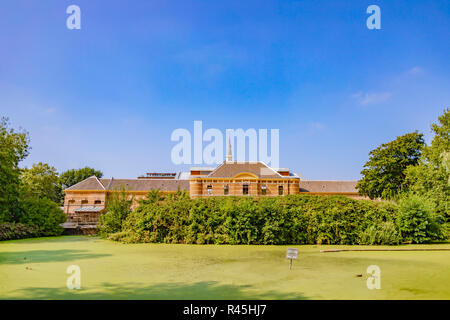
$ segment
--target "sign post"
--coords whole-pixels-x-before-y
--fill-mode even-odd
[[[289,259],[290,261],[289,268],[291,271],[292,265],[292,260],[295,259],[295,261],[298,257],[298,249],[294,248],[288,248],[287,251],[286,255],[286,259]]]

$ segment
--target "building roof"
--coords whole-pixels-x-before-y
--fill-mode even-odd
[[[105,190],[120,190],[123,188],[129,191],[148,191],[154,189],[158,189],[162,191],[177,191],[178,187],[182,190],[189,190],[189,180],[167,179],[125,179],[105,178],[99,179],[90,177],[66,189],[67,191],[78,190],[96,190],[100,191]]]
[[[189,190],[189,180],[165,179],[145,180],[147,179],[113,179],[109,186],[108,190],[120,190],[122,187],[129,191],[146,191],[154,189],[158,189],[162,191],[177,191],[178,187],[182,190]]]
[[[244,162],[230,161],[226,161],[207,176],[207,178],[231,178],[236,176],[237,174],[247,172],[252,174],[262,179],[267,178],[289,178],[280,174],[262,162]]]
[[[204,167],[198,166],[200,167],[190,167],[190,171],[212,171],[217,168],[215,167]]]
[[[96,176],[92,176],[88,178],[66,189],[67,190],[105,190],[106,188],[104,183],[102,182],[105,180],[109,180],[107,179],[103,179],[99,180]]]
[[[356,188],[357,181],[322,181],[314,180],[306,181],[300,180],[300,192],[326,193],[357,193],[358,191]]]
[[[105,209],[103,208],[105,207],[97,207],[91,206],[87,206],[85,207],[81,207],[74,210],[74,212],[79,213],[85,213],[90,212],[88,213],[95,212],[100,212]]]

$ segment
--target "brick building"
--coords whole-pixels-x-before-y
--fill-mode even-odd
[[[356,188],[357,181],[303,181],[297,174],[290,172],[289,168],[272,168],[261,162],[238,162],[232,160],[231,149],[229,146],[225,162],[217,167],[191,167],[190,172],[168,173],[149,173],[145,176],[134,179],[119,179],[111,178],[105,179],[92,176],[72,186],[65,190],[64,211],[68,217],[66,227],[74,227],[85,226],[89,228],[95,227],[99,215],[104,211],[109,194],[123,190],[134,196],[136,206],[138,200],[144,198],[150,190],[159,190],[163,193],[169,193],[184,190],[188,191],[192,198],[216,196],[278,196],[303,193],[325,195],[339,194],[355,198],[359,198]]]

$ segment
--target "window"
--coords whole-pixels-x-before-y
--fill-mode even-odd
[[[86,200],[82,200],[81,203],[82,204],[87,204],[88,202],[88,200],[84,199]]]
[[[70,204],[74,204],[75,202],[75,200],[71,199],[67,202]]]
[[[248,195],[248,186],[249,185],[245,184],[243,186],[243,193],[244,195]]]
[[[283,186],[278,186],[278,193],[279,195],[283,195]]]
[[[224,187],[224,195],[228,195],[229,193],[229,187],[230,186],[226,185]]]
[[[100,200],[95,200],[94,204],[101,204],[102,201]]]
[[[208,185],[207,188],[207,192],[210,196],[212,193],[212,185]]]
[[[262,187],[261,185],[261,193],[262,195],[266,195],[267,193],[267,188],[264,184]]]

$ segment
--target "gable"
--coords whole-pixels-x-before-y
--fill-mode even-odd
[[[103,185],[96,176],[92,176],[88,178],[66,189],[67,190],[105,190],[105,188]]]
[[[266,165],[261,162],[225,162],[217,168],[206,177],[211,178],[231,178],[239,176],[240,177],[244,177],[245,174],[247,177],[256,178],[281,178],[282,176]]]

